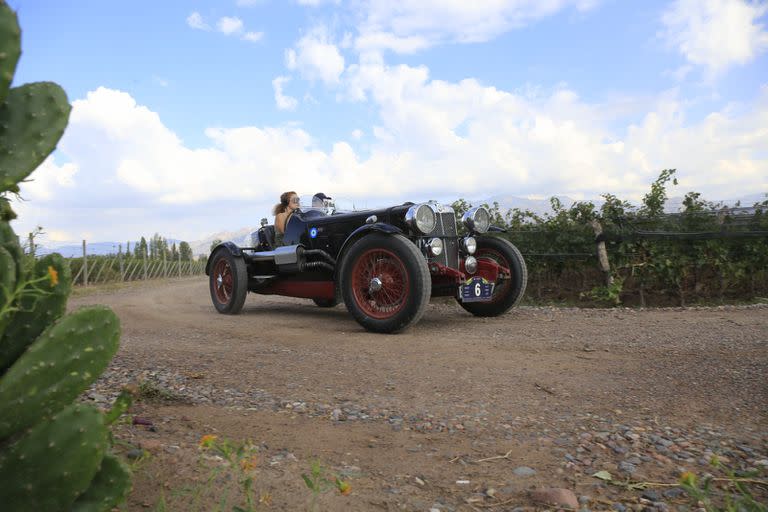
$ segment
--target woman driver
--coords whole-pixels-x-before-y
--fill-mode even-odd
[[[273,213],[275,216],[275,229],[278,234],[284,234],[285,229],[288,219],[293,212],[299,208],[299,196],[293,191],[281,193],[280,202],[273,209]]]

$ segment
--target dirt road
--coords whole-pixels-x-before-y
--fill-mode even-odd
[[[648,495],[605,484],[589,475],[603,469],[618,477],[675,482],[683,469],[704,473],[709,456],[716,452],[735,469],[756,469],[764,478],[768,473],[768,307],[639,310],[520,308],[498,319],[476,319],[449,301],[431,304],[420,324],[397,336],[365,333],[342,306],[323,310],[307,300],[249,295],[242,315],[219,316],[211,305],[206,282],[198,278],[77,296],[70,305],[101,303],[113,307],[123,325],[122,347],[110,370],[90,394],[97,402],[109,400],[125,382],[142,381],[145,398],[133,410],[153,425],[122,426],[119,437],[154,454],[139,464],[128,509],[155,507],[163,495],[172,510],[192,507],[189,486],[200,490],[207,470],[199,466],[198,438],[207,433],[234,440],[251,440],[260,447],[255,487],[274,510],[307,509],[311,495],[301,478],[316,458],[328,472],[351,482],[352,492],[345,497],[328,490],[317,501],[321,510],[510,510],[517,506],[536,506],[529,490],[554,487],[569,489],[589,508],[674,506],[688,501],[678,493]],[[221,485],[213,491],[201,490],[201,510],[207,510],[225,494]]]

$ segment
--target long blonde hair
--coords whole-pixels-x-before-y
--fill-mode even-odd
[[[290,199],[292,195],[297,195],[296,191],[288,191],[281,194],[280,198],[280,202],[273,207],[273,215],[277,215],[286,211],[288,207]]]

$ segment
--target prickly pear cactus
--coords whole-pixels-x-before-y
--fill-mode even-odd
[[[74,510],[85,512],[110,510],[123,500],[130,488],[130,472],[111,454],[108,427],[129,407],[130,397],[124,393],[108,414],[79,402],[76,398],[100,376],[118,349],[120,330],[119,321],[112,311],[104,307],[89,307],[65,315],[67,299],[71,290],[71,278],[68,265],[59,255],[51,255],[31,263],[25,255],[9,222],[16,217],[7,196],[19,192],[19,185],[55,148],[67,124],[70,108],[64,91],[56,84],[44,82],[10,88],[20,52],[20,32],[16,15],[4,1],[0,0],[0,505],[4,512],[38,510],[55,511]]]

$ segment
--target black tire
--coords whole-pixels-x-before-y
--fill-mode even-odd
[[[211,262],[209,281],[209,286],[212,302],[218,312],[224,314],[237,314],[242,310],[248,290],[247,286],[248,278],[246,265],[243,258],[234,256],[227,250],[222,248],[216,251]]]
[[[431,279],[425,258],[411,241],[401,235],[393,234],[372,233],[355,242],[344,257],[340,272],[340,281],[343,299],[350,313],[364,328],[370,331],[383,333],[393,333],[403,330],[420,319],[429,301],[431,293]],[[379,279],[380,290],[371,291],[371,284],[374,278]]]
[[[485,258],[493,259],[502,266],[510,269],[511,276],[507,279],[497,281],[491,302],[473,302],[465,303],[458,299],[459,304],[466,310],[476,316],[483,317],[491,317],[501,315],[519,304],[524,295],[527,284],[527,267],[520,251],[511,243],[507,240],[495,237],[477,237],[477,251],[475,255],[478,259]]]

